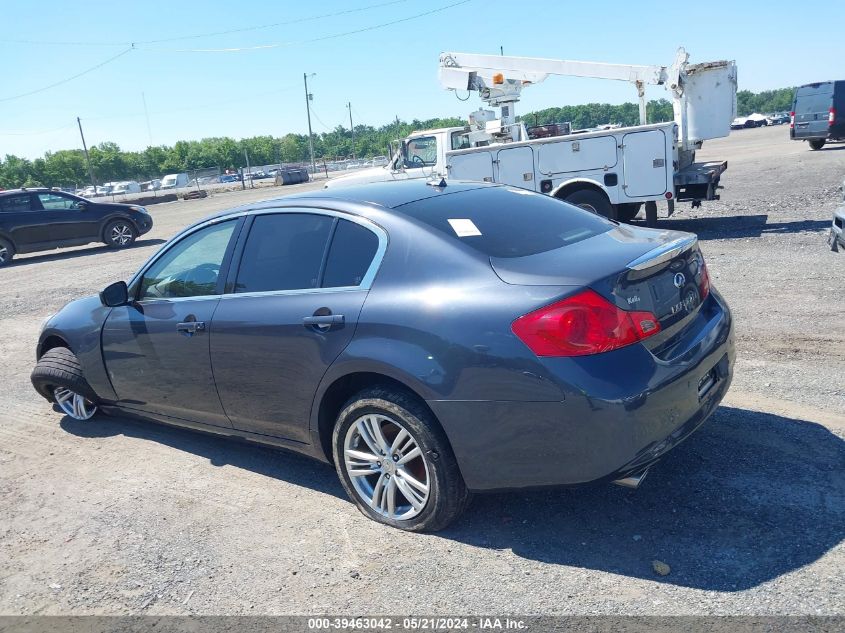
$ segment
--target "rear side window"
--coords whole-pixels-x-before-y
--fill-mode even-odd
[[[32,209],[30,194],[23,194],[19,195],[13,195],[0,197],[0,212],[16,212],[31,211]]]
[[[356,223],[340,219],[332,240],[324,274],[323,287],[336,287],[357,286],[361,284],[366,273],[370,266],[378,248],[378,238],[374,232]]]
[[[491,257],[504,258],[522,257],[561,248],[608,231],[614,225],[605,219],[546,195],[508,187],[488,187],[447,195],[441,195],[400,206],[396,209]]]
[[[244,249],[234,292],[243,293],[316,288],[319,284],[320,272],[333,221],[333,217],[304,213],[281,213],[256,216]]]

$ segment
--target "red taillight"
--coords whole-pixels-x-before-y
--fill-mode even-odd
[[[794,129],[795,114],[794,110],[789,113],[790,117],[790,121],[789,125],[790,129]]]
[[[835,122],[836,115],[836,111],[834,107],[830,107],[829,110],[829,126],[833,126]]]
[[[514,321],[511,327],[514,334],[521,340],[538,356],[576,356],[596,354],[613,350],[635,343],[659,332],[661,326],[653,313],[642,311],[624,311],[591,290],[587,290],[578,294],[525,315]]]
[[[705,300],[709,293],[711,287],[709,273],[705,262],[703,258],[700,259],[700,283],[699,288],[702,303]]]

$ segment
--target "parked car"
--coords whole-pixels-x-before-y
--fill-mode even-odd
[[[11,190],[0,193],[0,266],[8,264],[16,253],[27,253],[98,242],[102,242],[114,248],[124,248],[131,245],[139,235],[147,233],[153,227],[153,220],[144,208],[136,205],[91,201],[68,193],[40,188]]]
[[[731,381],[735,354],[730,310],[712,286],[695,235],[620,225],[543,194],[500,185],[406,181],[294,195],[222,213],[191,226],[172,239],[127,282],[112,283],[98,296],[72,302],[45,323],[37,343],[37,363],[31,378],[37,391],[71,419],[88,420],[98,411],[117,412],[290,448],[335,465],[345,490],[366,516],[391,526],[414,531],[441,529],[460,514],[472,491],[578,484],[608,480],[635,486],[649,467],[701,425],[720,403]]]
[[[790,116],[788,112],[781,112],[777,113],[773,113],[766,117],[767,125],[777,125],[788,124],[790,121]]]
[[[88,186],[76,193],[76,195],[87,198],[96,196],[96,186]]]
[[[758,113],[752,113],[752,114],[735,118],[730,125],[731,129],[753,128],[767,125],[767,121],[766,117]]]
[[[797,88],[793,102],[790,127],[790,138],[794,140],[806,140],[812,150],[819,150],[829,141],[845,140],[845,80],[808,84]]]
[[[831,228],[828,239],[828,243],[830,247],[834,252],[838,252],[841,245],[845,249],[845,180],[840,188],[842,195],[842,205],[835,211]]]
[[[236,174],[221,174],[218,178],[218,183],[231,183],[240,181],[240,176]]]

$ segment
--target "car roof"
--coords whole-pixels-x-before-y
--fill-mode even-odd
[[[448,181],[442,186],[436,186],[421,179],[361,184],[297,193],[257,203],[249,204],[219,212],[207,219],[248,211],[273,208],[282,203],[287,207],[298,200],[316,202],[322,200],[338,203],[347,203],[373,205],[387,209],[395,209],[404,205],[426,199],[481,189],[498,188],[503,185],[491,183],[456,181]],[[444,181],[433,181],[438,184]]]

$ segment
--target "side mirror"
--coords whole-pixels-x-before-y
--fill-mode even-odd
[[[84,201],[80,201],[76,203],[77,210],[86,211],[88,207],[88,203]]]
[[[106,287],[99,295],[100,300],[103,305],[107,307],[117,307],[125,305],[129,303],[128,290],[127,284],[123,281],[118,281]]]

